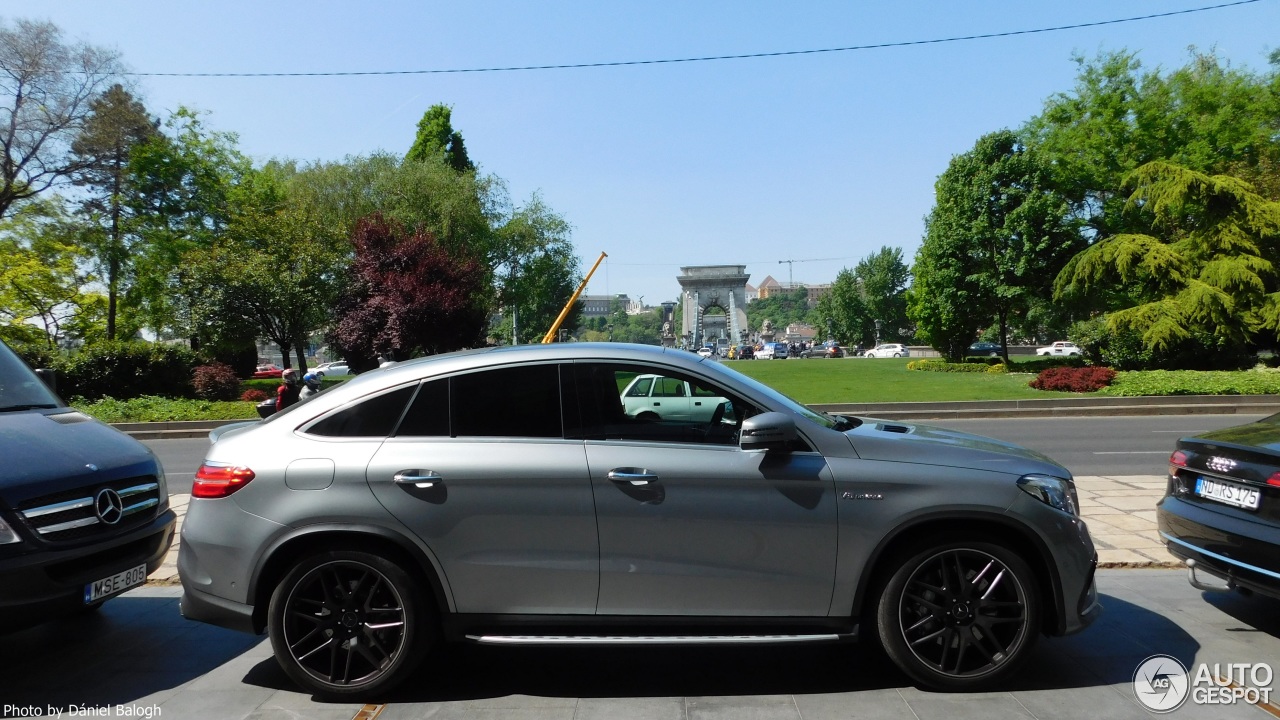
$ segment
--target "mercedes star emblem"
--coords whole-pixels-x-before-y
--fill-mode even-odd
[[[104,524],[113,525],[121,520],[124,508],[122,499],[118,492],[109,488],[105,488],[99,491],[95,499],[95,510],[98,517]]]

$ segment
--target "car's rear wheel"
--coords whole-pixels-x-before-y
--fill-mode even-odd
[[[979,541],[941,543],[915,552],[900,565],[885,585],[877,608],[877,626],[884,649],[902,670],[921,685],[948,691],[966,691],[988,686],[1014,674],[1034,647],[1041,621],[1041,603],[1033,570],[1019,555],[997,544]]]
[[[348,698],[393,688],[414,670],[431,645],[430,611],[417,582],[404,569],[387,559],[359,551],[329,551],[303,558],[284,578],[276,588],[270,602],[268,628],[275,656],[286,673],[304,689],[319,696]]]
[[[892,357],[897,358],[899,358],[903,356],[899,353],[894,353],[892,356]]]

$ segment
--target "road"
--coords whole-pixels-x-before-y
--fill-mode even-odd
[[[1161,475],[1165,473],[1166,461],[1177,438],[1258,420],[1263,415],[1188,415],[1180,416],[992,419],[927,421],[931,424],[1014,442],[1045,454],[1061,463],[1075,475]],[[208,446],[207,439],[150,440],[144,442],[156,452],[165,468],[171,493],[189,493],[193,477]]]
[[[525,718],[532,720],[702,720],[750,718],[789,720],[833,720],[860,717],[909,720],[1148,719],[1132,682],[1140,662],[1157,653],[1175,657],[1195,676],[1205,664],[1262,663],[1280,669],[1280,602],[1263,598],[1202,594],[1189,586],[1181,570],[1102,570],[1098,575],[1100,599],[1106,609],[1095,625],[1072,637],[1041,639],[1024,674],[988,692],[961,694],[929,692],[914,687],[871,645],[602,648],[545,648],[449,647],[436,654],[403,687],[367,707],[357,703],[322,703],[299,691],[271,657],[271,645],[265,639],[183,620],[177,610],[179,587],[143,587],[105,604],[101,611],[59,623],[49,623],[0,638],[0,654],[9,660],[0,679],[0,717],[55,717],[58,709],[79,717],[140,717],[182,720],[404,719]],[[1191,700],[1169,717],[1220,720],[1264,720],[1271,716],[1250,705],[1204,706]],[[1270,673],[1257,682],[1269,690],[1278,685]]]

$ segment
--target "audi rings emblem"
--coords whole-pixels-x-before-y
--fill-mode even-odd
[[[1238,464],[1233,460],[1217,456],[1213,456],[1205,463],[1209,469],[1224,473],[1229,472]]]
[[[103,488],[96,496],[94,506],[97,515],[103,524],[113,525],[119,522],[123,515],[124,508],[122,499],[118,492],[110,488]]]

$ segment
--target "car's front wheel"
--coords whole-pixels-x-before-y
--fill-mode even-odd
[[[1012,676],[1033,649],[1041,622],[1041,604],[1033,570],[1019,555],[995,543],[969,541],[942,543],[915,552],[900,565],[884,587],[877,609],[877,629],[886,652],[905,673],[924,686],[948,691],[966,691],[985,687]]]
[[[417,582],[404,569],[387,559],[360,551],[329,551],[306,557],[293,567],[276,588],[270,600],[268,630],[276,658],[287,674],[308,692],[325,697],[348,698],[393,688],[413,671],[429,648],[431,635],[428,625],[430,612]]]

